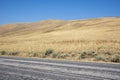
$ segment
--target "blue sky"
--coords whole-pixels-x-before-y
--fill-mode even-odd
[[[21,22],[33,22],[43,20],[52,19],[69,20],[83,19],[92,18],[103,17],[116,16],[120,16],[120,0],[0,0],[0,24],[16,23]]]

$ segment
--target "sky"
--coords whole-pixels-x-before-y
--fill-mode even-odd
[[[119,17],[120,15],[120,0],[0,0],[0,24],[21,23],[19,22],[35,22],[43,20],[73,20],[86,19],[91,18],[108,17],[117,17],[115,16]]]

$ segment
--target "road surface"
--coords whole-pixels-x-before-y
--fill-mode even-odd
[[[10,57],[2,57],[1,55],[0,60],[0,80],[120,80],[120,64],[109,64],[101,63],[79,62],[59,60],[54,60],[42,59],[28,58]]]

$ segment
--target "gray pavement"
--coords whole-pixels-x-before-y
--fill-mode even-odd
[[[103,63],[87,62],[77,62],[73,61],[55,60],[43,59],[29,58],[11,57],[5,57],[1,56],[0,59],[0,80],[120,80],[120,64],[107,64]]]

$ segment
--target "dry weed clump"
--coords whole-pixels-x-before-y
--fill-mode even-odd
[[[0,51],[0,55],[10,55],[14,56],[19,55],[19,52],[14,52],[6,51],[2,50],[4,51]]]

